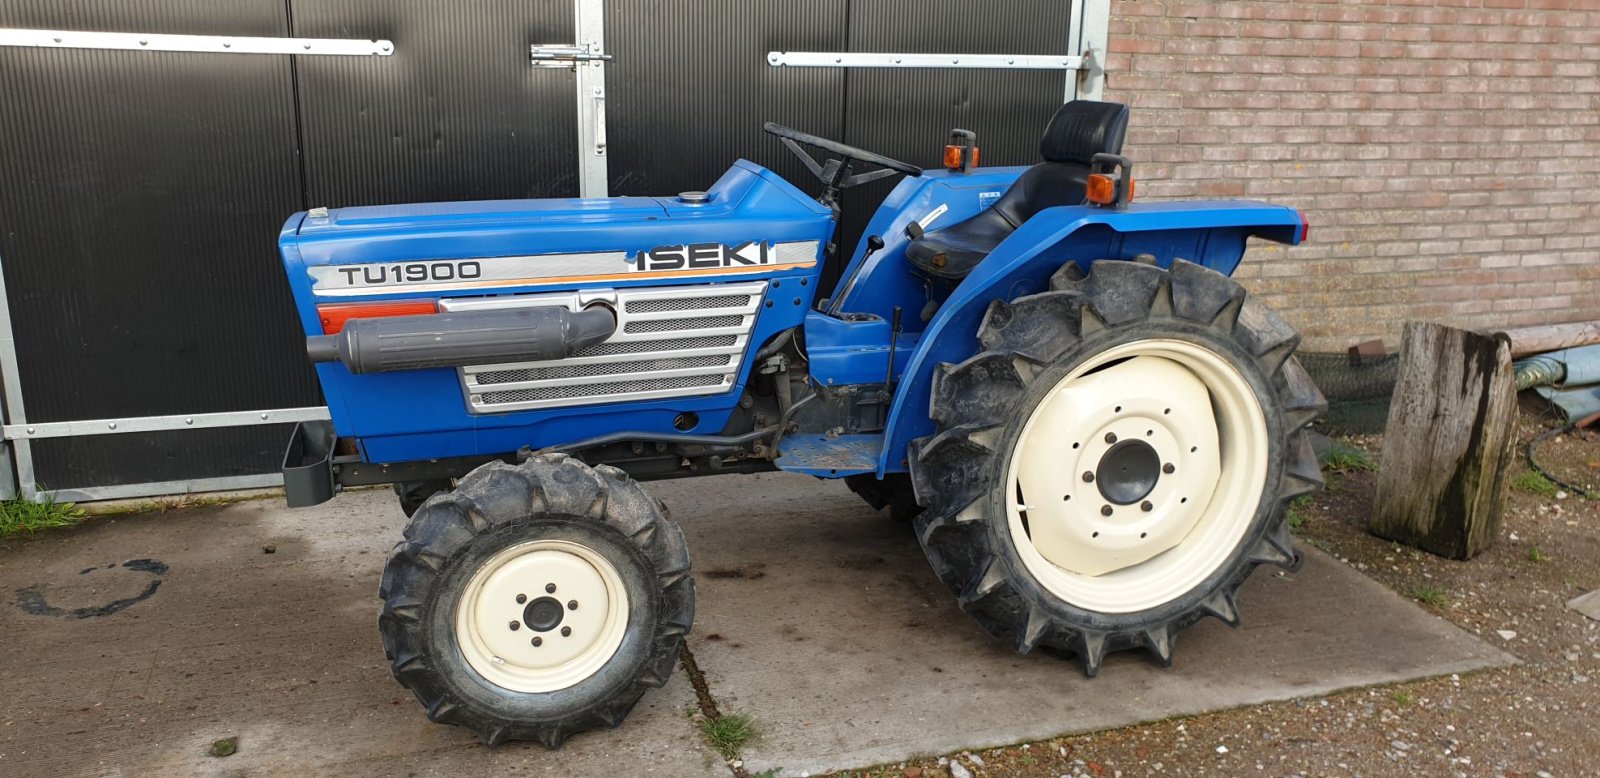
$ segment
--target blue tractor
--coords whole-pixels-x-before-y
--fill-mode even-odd
[[[392,484],[410,521],[382,576],[380,630],[392,671],[437,721],[470,728],[487,744],[526,738],[554,747],[575,732],[619,723],[646,690],[666,682],[694,617],[689,550],[665,507],[640,481],[777,469],[844,481],[872,505],[910,522],[936,573],[981,627],[1026,653],[1039,648],[1074,657],[1093,676],[1107,652],[1141,647],[1168,664],[1177,632],[1209,615],[1236,624],[1236,590],[1258,564],[1297,565],[1285,521],[1286,503],[1322,484],[1305,429],[1325,402],[1293,356],[1298,334],[1230,278],[1251,237],[1295,245],[1308,229],[1296,209],[1240,200],[1133,204],[1132,164],[1120,154],[1129,111],[1116,103],[1069,101],[1047,123],[1036,166],[978,169],[972,134],[956,130],[935,172],[793,129],[766,125],[822,182],[816,199],[763,167],[739,160],[709,190],[666,197],[494,201],[312,210],[292,216],[281,233],[281,254],[333,422],[300,425],[287,450],[284,477],[291,505],[322,503],[344,486]],[[840,191],[895,175],[903,177],[877,211],[833,290],[817,288],[834,251]]]

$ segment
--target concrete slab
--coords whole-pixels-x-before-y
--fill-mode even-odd
[[[1567,602],[1567,607],[1593,620],[1600,621],[1600,590],[1595,590],[1579,596]]]
[[[558,753],[524,743],[488,750],[462,729],[431,724],[387,671],[376,631],[377,589],[382,563],[404,522],[391,493],[376,491],[346,495],[320,508],[290,512],[277,499],[131,518],[97,518],[80,530],[0,544],[0,630],[7,668],[0,675],[0,775],[204,775],[211,774],[368,775],[496,774],[513,771],[548,776],[728,776],[728,771],[701,743],[693,720],[694,692],[681,672],[664,688],[648,694],[618,730],[579,735]],[[238,753],[222,759],[204,755],[212,740],[237,735]]]
[[[1318,694],[1344,688],[1505,665],[1515,659],[1420,609],[1348,567],[1313,551],[1302,571],[1292,577],[1261,570],[1241,594],[1244,628],[1235,631],[1211,619],[1180,635],[1174,667],[1164,670],[1142,655],[1116,654],[1091,681],[1071,663],[1042,656],[1019,657],[976,627],[935,579],[909,530],[868,509],[841,485],[787,474],[654,485],[685,529],[695,555],[700,609],[690,644],[722,710],[747,710],[764,734],[743,752],[752,772],[780,766],[788,776],[1113,727],[1175,715]]]

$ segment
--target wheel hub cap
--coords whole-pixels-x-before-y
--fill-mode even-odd
[[[563,617],[563,607],[559,600],[547,596],[529,602],[523,613],[523,621],[530,629],[540,632],[550,631],[560,625]]]
[[[1160,477],[1161,459],[1154,448],[1140,440],[1123,440],[1113,445],[1102,458],[1096,471],[1096,482],[1102,495],[1107,501],[1119,505],[1129,505],[1140,501],[1152,491]]]
[[[485,679],[504,688],[531,693],[552,691],[576,684],[600,669],[616,653],[626,628],[629,601],[620,576],[611,563],[589,547],[566,541],[545,540],[522,543],[503,550],[484,562],[473,575],[456,610],[456,638],[464,659]]]

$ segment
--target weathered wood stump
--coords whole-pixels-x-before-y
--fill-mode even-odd
[[[1399,372],[1388,418],[1374,508],[1369,528],[1373,534],[1453,559],[1469,559],[1493,544],[1500,522],[1505,469],[1511,460],[1516,405],[1509,339],[1502,334],[1486,335],[1424,322],[1408,322],[1404,329]]]

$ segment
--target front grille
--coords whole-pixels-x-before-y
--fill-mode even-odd
[[[766,282],[616,290],[613,308],[618,312],[618,328],[607,341],[580,350],[567,359],[464,367],[460,373],[471,410],[483,413],[704,395],[728,391],[740,369],[764,294]],[[526,306],[560,304],[573,309],[583,304],[575,295],[529,295]],[[695,335],[704,330],[723,330],[717,334]]]
[[[484,404],[500,404],[600,396],[605,397],[634,394],[653,391],[718,386],[723,382],[723,376],[717,374],[594,384],[552,386],[533,389],[487,392],[482,395]]]
[[[626,324],[623,331],[629,334],[636,334],[703,329],[729,328],[739,325],[744,317],[738,316],[709,317],[657,320],[633,321]]]

